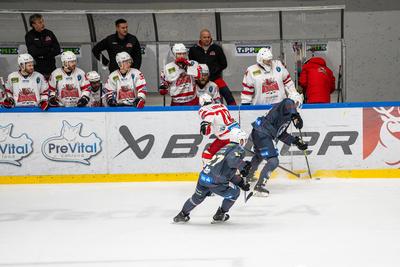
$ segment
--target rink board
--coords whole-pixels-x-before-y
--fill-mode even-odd
[[[199,134],[199,120],[196,107],[175,108],[148,107],[141,111],[110,108],[59,109],[44,113],[34,109],[1,110],[0,123],[0,164],[1,170],[0,183],[35,183],[155,181],[194,181],[201,168],[201,152],[210,139]],[[310,143],[308,158],[314,176],[324,177],[363,178],[385,177],[400,178],[400,124],[399,101],[389,103],[362,103],[319,105],[315,106],[305,105],[301,112],[304,122],[303,134],[304,140]],[[290,148],[279,143],[280,161],[283,166],[304,173],[306,169],[304,154],[294,147]],[[265,114],[268,106],[232,108],[231,112],[246,132],[251,133],[251,123],[258,116]],[[289,131],[298,134],[296,129],[289,127]]]

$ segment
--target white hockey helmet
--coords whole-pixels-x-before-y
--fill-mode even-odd
[[[242,147],[244,147],[247,141],[247,136],[246,132],[245,132],[239,128],[233,128],[230,132],[230,141],[236,143],[237,143]]]
[[[209,69],[207,65],[205,64],[199,64],[200,68],[200,72],[203,76],[203,74],[206,75],[206,74],[209,75]]]
[[[177,43],[173,45],[172,50],[174,56],[176,57],[176,54],[179,53],[187,53],[187,49],[183,43]]]
[[[273,58],[272,52],[271,49],[267,48],[262,48],[258,51],[257,56],[257,60],[256,58],[257,63],[264,67],[265,68],[267,67],[268,69],[269,65],[268,67],[265,63],[264,65],[264,60],[272,60]]]
[[[208,105],[209,104],[213,103],[213,99],[212,98],[209,94],[205,93],[201,95],[200,94],[199,101],[200,106]]]
[[[116,57],[116,61],[119,67],[121,67],[123,62],[126,61],[131,60],[132,62],[132,58],[131,57],[127,52],[123,51],[124,52],[117,53]]]
[[[61,61],[63,66],[67,66],[67,63],[72,61],[76,61],[77,59],[76,55],[71,51],[66,51],[61,54]]]
[[[89,81],[90,82],[96,82],[100,81],[101,78],[99,74],[95,71],[91,71],[87,73],[86,76],[86,77]]]
[[[17,58],[18,64],[18,65],[23,71],[25,68],[25,64],[29,63],[30,62],[34,62],[34,60],[32,56],[30,54],[26,53],[24,54],[22,54],[18,55],[18,60]]]

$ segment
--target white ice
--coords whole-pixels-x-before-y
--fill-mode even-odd
[[[271,195],[267,198],[252,198],[245,205],[242,194],[230,212],[231,220],[224,224],[210,224],[212,216],[221,202],[221,197],[208,198],[192,212],[190,221],[186,224],[173,224],[172,219],[180,210],[184,202],[194,192],[195,182],[75,184],[45,185],[0,185],[0,266],[36,266],[73,267],[132,266],[195,267],[200,266],[239,267],[243,266],[304,267],[392,267],[400,267],[400,179],[323,179],[319,181],[275,179],[270,182]]]

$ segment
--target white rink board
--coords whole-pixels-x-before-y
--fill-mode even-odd
[[[177,173],[199,172],[201,166],[201,153],[208,140],[199,134],[200,121],[196,111],[144,111],[138,112],[94,112],[4,113],[0,118],[0,150],[2,175],[99,174]],[[341,170],[398,168],[400,163],[392,165],[389,164],[400,160],[398,152],[400,141],[395,138],[389,139],[383,136],[384,124],[368,124],[368,127],[381,127],[380,140],[387,140],[384,146],[379,143],[373,152],[364,159],[363,130],[364,123],[363,118],[363,108],[329,108],[325,109],[302,109],[301,113],[304,120],[303,136],[305,140],[311,142],[309,149],[309,160],[314,170]],[[289,153],[280,156],[281,163],[290,165],[295,169],[305,169],[304,155],[292,146],[293,156]],[[240,110],[240,124],[248,134],[251,130],[251,123],[258,116],[264,114],[266,110]],[[20,152],[29,147],[26,140],[31,140],[31,148],[26,155],[8,154],[10,146],[20,146]],[[149,142],[153,143],[148,152],[143,151]],[[232,111],[232,115],[239,121],[238,111]],[[84,153],[78,153],[78,147],[85,149]],[[279,141],[278,147],[281,152],[283,144]],[[395,132],[397,127],[390,127]],[[71,152],[76,142],[75,151]],[[290,130],[298,131],[291,126]]]

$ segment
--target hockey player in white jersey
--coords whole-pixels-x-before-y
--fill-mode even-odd
[[[221,102],[221,98],[217,84],[209,80],[209,69],[207,65],[205,64],[199,64],[200,68],[200,76],[196,81],[196,92],[199,99],[201,95],[205,94],[209,94],[211,97],[214,103],[219,103]]]
[[[197,95],[196,94],[196,86],[195,79],[200,77],[200,65],[195,61],[187,59],[187,50],[184,44],[178,43],[173,45],[172,51],[176,61],[171,62],[166,65],[161,73],[161,84],[159,88],[159,93],[162,95],[170,94],[171,98],[171,106],[191,106],[199,104]]]
[[[247,68],[242,82],[243,88],[241,95],[241,105],[247,105],[272,104],[281,102],[284,99],[288,97],[298,99],[297,105],[302,105],[302,96],[297,91],[288,71],[279,60],[273,60],[273,56],[271,50],[267,48],[261,48],[257,55],[257,63]]]
[[[147,91],[147,87],[145,78],[142,72],[134,68],[131,68],[132,60],[131,56],[126,52],[121,52],[116,55],[116,61],[119,67],[119,70],[116,70],[110,74],[106,83],[105,87],[107,102],[108,106],[130,106],[138,108],[143,108],[145,104],[146,97]]]
[[[3,103],[3,107],[10,108],[15,106],[19,107],[38,106],[45,111],[48,107],[48,84],[43,75],[35,71],[34,70],[34,58],[29,54],[20,54],[18,57],[18,62],[19,70],[9,74],[5,86],[5,97]]]
[[[75,54],[70,51],[66,51],[61,54],[61,59],[62,67],[56,69],[52,72],[49,80],[50,98],[49,102],[51,106],[63,106],[67,107],[86,106],[90,99],[90,84],[85,75],[85,72],[81,69],[77,67],[77,59]]]
[[[87,79],[90,83],[90,100],[87,106],[92,107],[99,107],[103,106],[103,99],[105,98],[102,98],[103,88],[100,75],[95,71],[91,71],[86,74]]]
[[[230,142],[230,133],[233,128],[240,128],[238,123],[234,119],[231,115],[226,106],[220,103],[214,103],[210,95],[208,94],[204,94],[200,96],[199,100],[201,107],[198,112],[200,117],[202,121],[200,125],[200,133],[205,136],[209,136],[209,135],[213,134],[217,137],[206,150],[202,154],[202,159],[204,165],[208,163],[212,158],[219,150]]]

